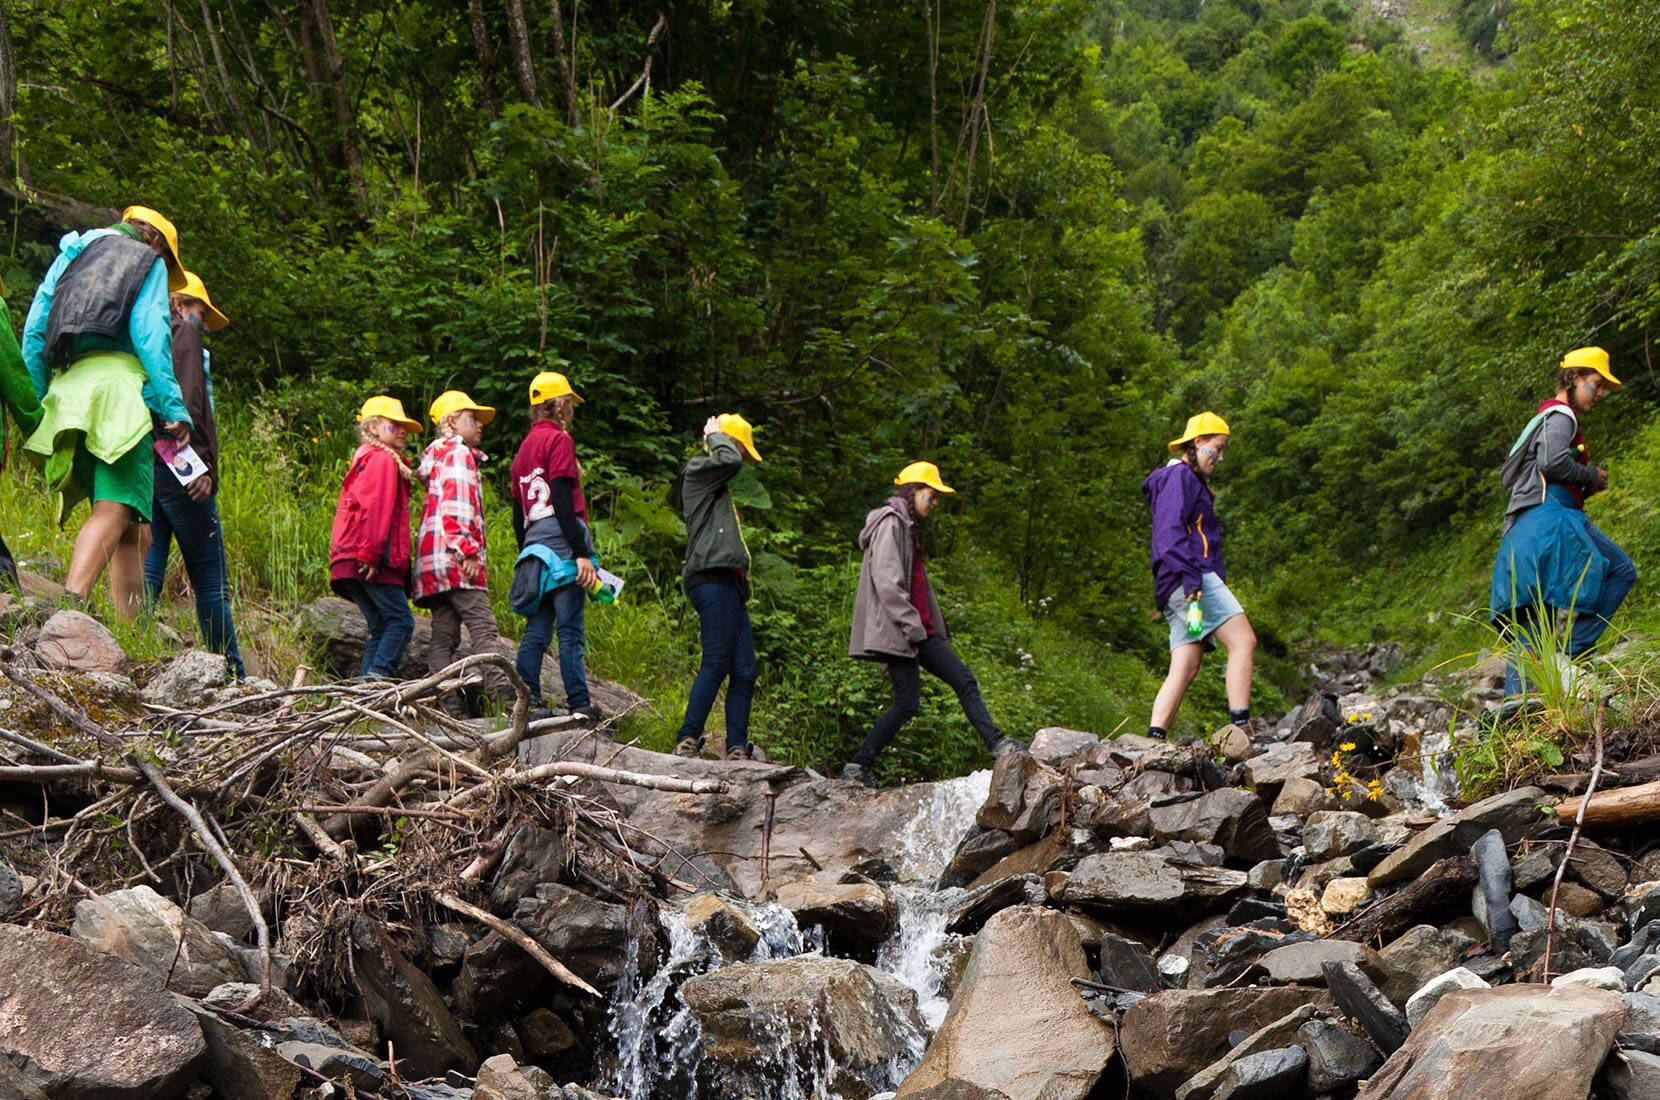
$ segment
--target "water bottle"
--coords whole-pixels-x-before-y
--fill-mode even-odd
[[[1186,616],[1186,629],[1189,637],[1197,638],[1203,633],[1203,621],[1202,602],[1198,599],[1189,600]]]
[[[597,578],[588,589],[590,597],[602,603],[611,604],[615,602],[617,594],[615,590],[602,579]]]

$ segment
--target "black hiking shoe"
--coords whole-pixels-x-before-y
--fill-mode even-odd
[[[840,779],[854,781],[868,788],[877,788],[876,776],[870,767],[854,762],[848,762],[843,768],[840,774]]]
[[[678,740],[672,753],[679,757],[693,759],[700,757],[704,746],[704,739],[700,737],[683,737]]]
[[[1010,754],[1027,752],[1029,747],[1028,742],[1001,734],[996,741],[989,747],[994,758],[1000,758]]]

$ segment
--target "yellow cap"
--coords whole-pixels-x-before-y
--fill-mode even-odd
[[[737,440],[753,460],[758,462],[763,460],[754,443],[753,427],[745,418],[737,413],[719,414],[718,420],[719,430]]]
[[[1186,443],[1202,436],[1231,434],[1228,424],[1214,412],[1206,411],[1189,418],[1182,435],[1168,444],[1168,450],[1177,451]]]
[[[357,417],[358,422],[377,416],[399,423],[412,433],[418,433],[421,429],[420,424],[406,415],[400,400],[389,396],[378,395],[366,400]]]
[[[207,327],[210,332],[217,332],[228,325],[228,320],[213,304],[200,277],[193,272],[185,270],[183,287],[173,292],[180,295],[197,299],[206,307]]]
[[[429,406],[429,417],[436,426],[444,417],[462,411],[472,411],[481,425],[488,425],[495,416],[495,408],[476,404],[464,391],[450,390],[439,395]]]
[[[1611,374],[1609,355],[1602,347],[1588,346],[1576,349],[1568,353],[1562,360],[1560,366],[1564,369],[1593,369],[1616,388],[1623,384]]]
[[[150,225],[161,233],[168,249],[163,258],[169,272],[169,290],[175,292],[181,292],[185,285],[185,273],[180,260],[177,230],[172,222],[155,210],[146,207],[134,205],[126,208],[122,213],[122,221],[138,221]]]
[[[583,403],[584,399],[575,393],[565,375],[555,372],[542,372],[535,376],[529,387],[529,400],[532,405],[538,405],[551,399],[569,394],[574,397],[577,403]]]
[[[922,484],[942,493],[954,493],[954,489],[944,483],[936,465],[925,461],[917,461],[906,466],[894,480],[894,485]]]

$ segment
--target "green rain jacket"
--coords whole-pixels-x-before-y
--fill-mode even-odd
[[[6,303],[0,298],[0,403],[22,431],[25,438],[38,426],[42,410],[26,367]],[[0,468],[9,454],[6,418],[0,415]]]

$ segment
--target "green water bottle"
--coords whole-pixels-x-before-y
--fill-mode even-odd
[[[1190,599],[1188,605],[1186,616],[1186,629],[1189,637],[1197,638],[1203,633],[1203,619],[1202,604],[1199,599]]]
[[[595,582],[588,589],[590,596],[601,603],[611,604],[615,602],[617,594],[615,590],[602,579],[596,578]]]

